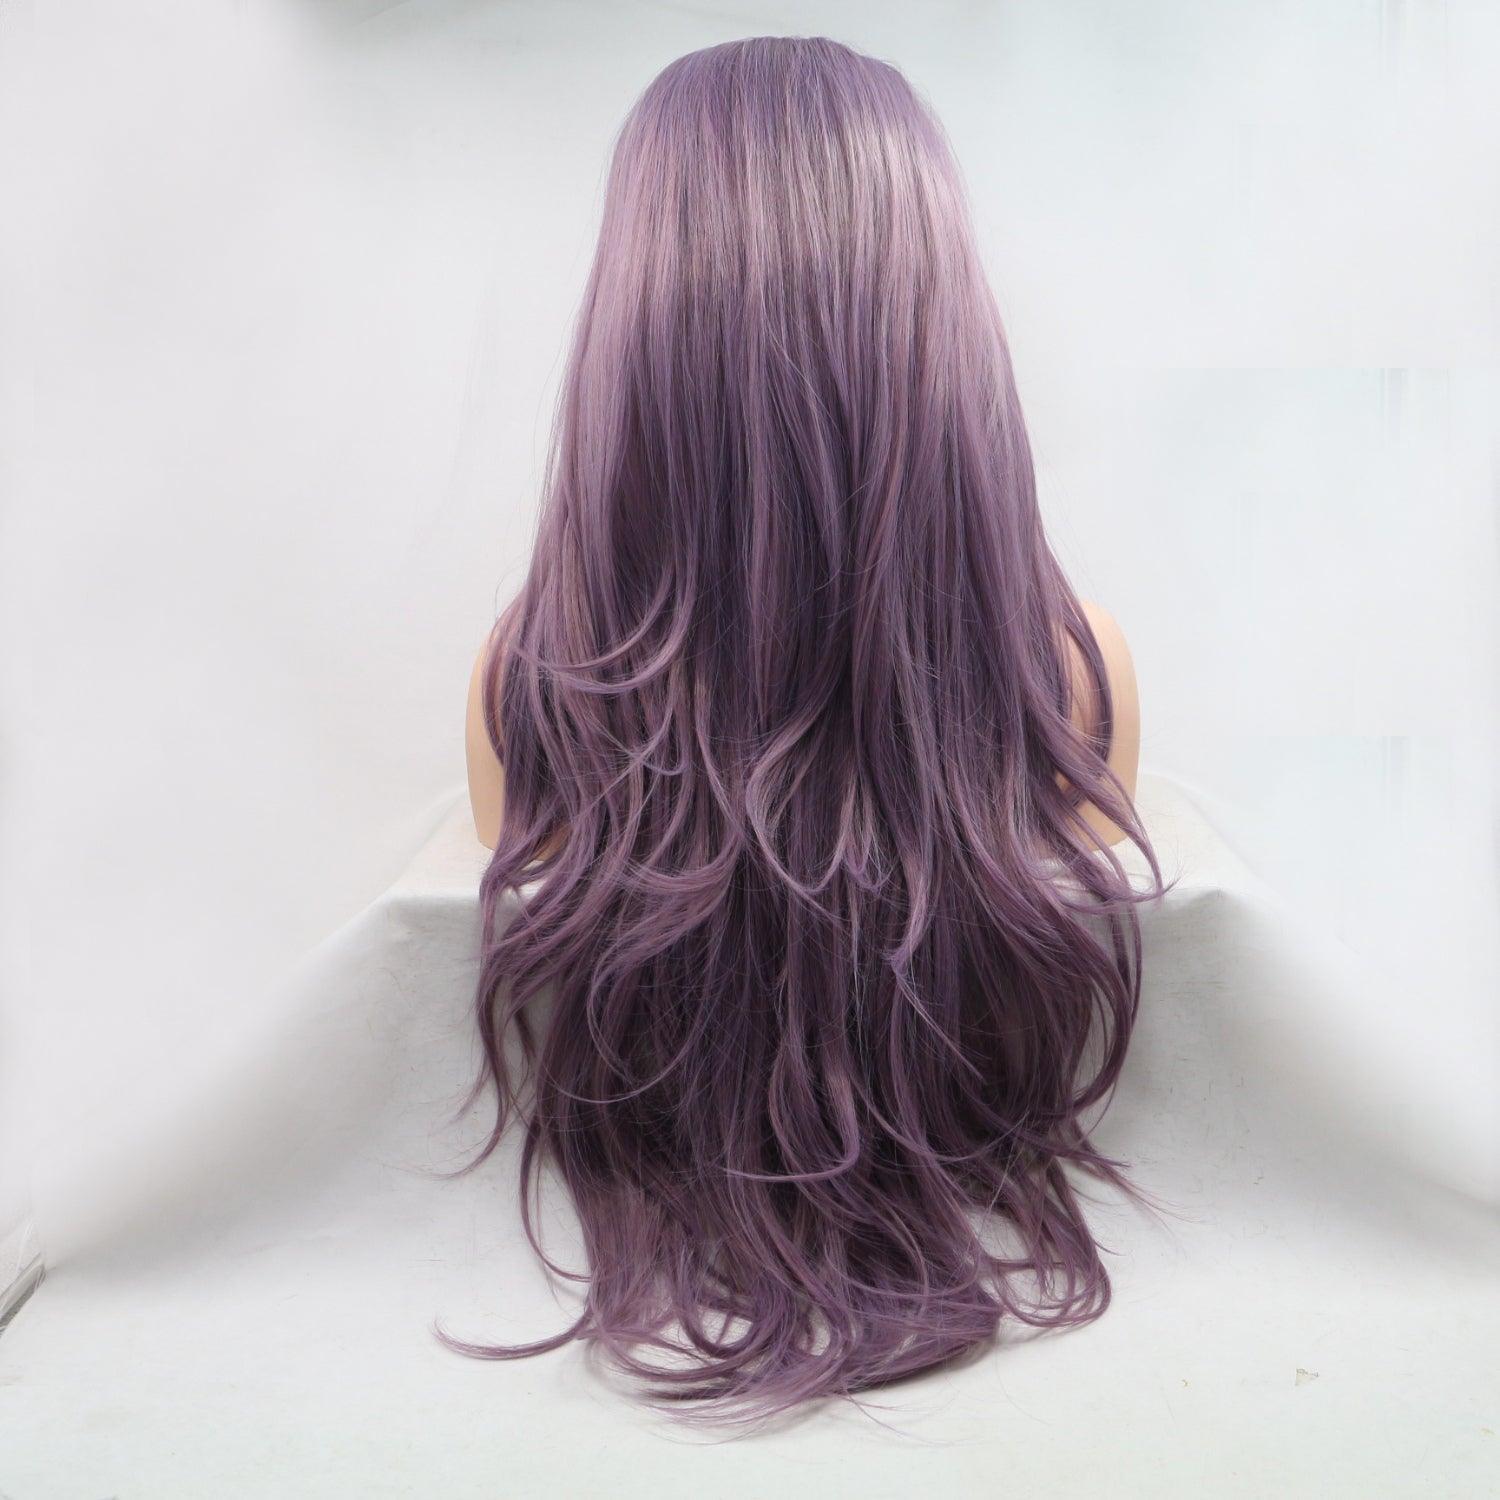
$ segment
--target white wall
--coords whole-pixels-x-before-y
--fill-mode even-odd
[[[1454,1182],[1478,1189],[1494,1164],[1497,952],[1494,792],[1497,638],[1495,505],[1497,114],[1485,94],[1500,55],[1500,10],[1479,3],[775,4],[421,3],[39,4],[0,9],[0,115],[7,231],[0,243],[0,478],[5,483],[3,908],[9,1112],[5,1214],[20,1168],[130,1127],[298,956],[389,882],[462,782],[461,703],[471,652],[527,555],[554,380],[588,255],[610,136],[640,87],[679,52],[751,32],[825,32],[897,62],[934,102],[953,136],[1010,329],[1052,526],[1083,590],[1115,609],[1135,647],[1144,691],[1146,766],[1186,779],[1258,868],[1383,979],[1367,1017],[1411,1076],[1410,1110]]]

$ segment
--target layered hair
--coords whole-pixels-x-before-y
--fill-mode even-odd
[[[856,1394],[987,1345],[1009,1320],[1038,1327],[1085,1323],[1106,1309],[1111,1285],[1071,1172],[1144,1196],[1090,1141],[1084,1117],[1114,1090],[1140,1001],[1140,903],[1160,893],[1160,872],[1124,787],[1107,767],[1111,695],[1098,644],[1044,536],[1026,433],[1001,322],[977,254],[960,179],[940,127],[897,70],[826,39],[755,38],[682,56],[650,83],[616,140],[598,244],[561,392],[538,538],[523,590],[497,623],[485,672],[484,713],[505,777],[503,825],[483,882],[478,1017],[485,1064],[469,1103],[493,1086],[498,1109],[476,1166],[517,1120],[525,1227],[539,1255],[535,1192],[551,1176],[572,1196],[588,1264],[550,1269],[580,1283],[581,1311],[557,1336],[515,1347],[445,1340],[468,1353],[511,1358],[586,1340],[679,1410],[726,1419],[763,1416],[813,1397]],[[1145,887],[1092,832],[1083,805],[1095,806],[1147,856]],[[1077,728],[1073,650],[1103,711]]]

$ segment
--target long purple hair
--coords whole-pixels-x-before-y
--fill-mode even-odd
[[[477,1009],[486,1062],[470,1102],[492,1083],[499,1108],[475,1167],[520,1120],[522,1214],[536,1253],[586,1289],[578,1321],[541,1343],[496,1347],[441,1337],[465,1353],[512,1358],[587,1340],[662,1397],[718,1419],[763,1416],[817,1396],[853,1394],[946,1362],[995,1338],[1007,1318],[1039,1327],[1089,1322],[1107,1308],[1111,1285],[1067,1167],[1144,1197],[1090,1142],[1082,1117],[1112,1094],[1140,1000],[1139,903],[1160,893],[1160,873],[1125,789],[1106,767],[1110,695],[1098,645],[1046,541],[1005,337],[973,240],[962,185],[941,130],[898,71],[826,39],[754,38],[682,56],[652,82],[622,127],[609,178],[601,232],[564,381],[538,539],[526,584],[492,636],[484,710],[506,776],[503,827],[482,884],[483,949]],[[569,1191],[581,1224],[588,1269],[569,1274],[541,1251],[532,1201],[546,1167]],[[1153,888],[1143,892],[1083,819],[1090,801],[1145,851]],[[1070,638],[1095,682],[1103,722],[1074,727]]]

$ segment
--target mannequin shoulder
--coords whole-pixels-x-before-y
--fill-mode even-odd
[[[493,637],[493,632],[482,644],[471,668],[467,699],[465,737],[466,763],[470,801],[476,835],[481,843],[490,848],[494,847],[500,826],[503,797],[503,772],[490,732],[485,710],[485,684]]]
[[[1138,774],[1141,725],[1139,692],[1133,656],[1119,622],[1100,604],[1080,600],[1082,610],[1098,645],[1108,682],[1112,711],[1112,729],[1107,764],[1133,799]],[[1090,734],[1101,724],[1104,709],[1080,648],[1069,639],[1074,688],[1074,722]],[[1120,835],[1111,823],[1105,831]]]

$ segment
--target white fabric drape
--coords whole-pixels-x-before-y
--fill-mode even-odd
[[[563,1327],[573,1292],[549,1287],[519,1231],[511,1150],[466,1177],[442,1179],[481,1137],[484,1110],[453,1120],[477,1062],[471,1011],[481,850],[459,805],[403,877],[308,960],[253,1039],[242,1038],[141,1155],[123,1154],[44,1204],[54,1259],[44,1286],[0,1341],[6,1431],[0,1485],[31,1500],[137,1492],[167,1499],[318,1495],[956,1495],[1093,1493],[1105,1466],[1111,1494],[1398,1496],[1430,1465],[1454,1494],[1482,1494],[1495,1475],[1493,1331],[1500,1311],[1500,1225],[1403,1157],[1400,1117],[1412,1093],[1329,1024],[1325,1001],[1346,976],[1240,863],[1174,783],[1149,777],[1141,804],[1175,888],[1146,918],[1147,980],[1139,1028],[1118,1095],[1095,1133],[1172,1212],[1158,1225],[1092,1186],[1094,1229],[1109,1248],[1116,1300],[1100,1322],[1067,1334],[1007,1344],[964,1370],[921,1378],[873,1397],[879,1422],[839,1409],[745,1444],[701,1445],[642,1412],[575,1350],[513,1365],[471,1361],[443,1349],[427,1331],[434,1317],[462,1337],[525,1340]],[[554,1194],[542,1214],[554,1258],[578,1265],[572,1211]]]

